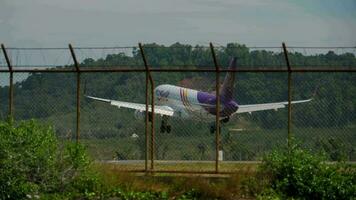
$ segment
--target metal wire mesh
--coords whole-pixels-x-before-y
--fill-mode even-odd
[[[26,70],[31,69],[33,70],[38,69],[46,69],[63,68],[67,68],[73,65],[73,60],[71,56],[68,48],[7,48],[6,50],[11,64],[13,69],[17,70],[26,69]]]
[[[144,67],[141,54],[138,47],[98,47],[94,48],[86,47],[79,47],[74,49],[77,59],[80,64],[80,68],[84,69],[89,68],[128,68],[132,69],[134,68],[143,69]]]
[[[150,161],[154,160],[153,169],[157,171],[215,172],[217,159],[219,172],[237,172],[239,163],[247,161],[260,161],[263,155],[272,149],[287,143],[288,106],[276,110],[237,114],[227,119],[223,112],[230,112],[225,99],[220,99],[221,128],[220,136],[216,138],[216,131],[211,131],[211,126],[216,125],[214,114],[209,120],[201,121],[201,113],[193,109],[189,101],[183,101],[182,106],[189,117],[171,117],[168,122],[172,126],[170,131],[161,131],[162,115],[155,116],[153,139],[150,131],[145,131],[145,113],[113,106],[109,103],[97,102],[84,96],[89,95],[101,98],[144,104],[146,95],[146,74],[142,55],[138,47],[109,47],[86,48],[74,48],[80,69],[103,68],[109,69],[105,72],[77,72],[68,48],[50,48],[46,49],[28,48],[8,48],[8,54],[14,70],[25,69],[31,70],[61,68],[71,69],[71,73],[46,73],[32,72],[24,73],[14,72],[14,117],[19,120],[36,119],[54,126],[59,138],[63,140],[74,139],[76,135],[76,87],[76,78],[80,77],[80,100],[79,141],[86,145],[91,156],[99,162],[111,165],[119,170],[145,170],[150,168]],[[345,159],[351,161],[356,160],[355,113],[355,93],[354,88],[356,77],[355,73],[310,73],[292,72],[292,100],[314,99],[308,103],[292,105],[292,134],[304,147],[316,152],[324,152],[330,161]],[[268,69],[287,70],[286,59],[282,47],[248,47],[236,44],[231,44],[225,47],[216,47],[215,52],[220,69],[228,69],[230,57],[237,57],[237,69],[254,69],[259,73],[235,72],[236,79],[233,86],[233,99],[239,105],[279,102],[286,102],[288,98],[288,76],[286,72],[262,72],[257,70]],[[175,44],[169,47],[151,44],[143,47],[153,80],[155,88],[163,84],[169,84],[201,91],[216,95],[216,75],[213,54],[210,47],[206,47]],[[331,68],[356,69],[355,48],[317,48],[291,47],[288,54],[292,69],[322,67],[326,69]],[[0,118],[5,119],[9,112],[9,78],[8,67],[3,54],[0,54],[0,96]],[[143,72],[115,72],[111,69],[139,69]],[[206,72],[177,72],[188,68],[201,70]],[[220,86],[223,82],[227,72],[220,72]],[[177,69],[176,71],[164,72],[158,70]],[[155,91],[155,103],[159,99]],[[150,121],[147,126],[152,126]]]
[[[54,73],[31,73],[30,75],[27,73],[16,73],[14,76],[15,83],[14,84],[14,118],[17,120],[23,120],[36,119],[46,124],[53,126],[58,137],[65,140],[70,140],[75,138],[75,88],[75,74]]]
[[[0,118],[1,120],[5,120],[7,118],[9,111],[9,73],[0,73]]]
[[[286,108],[282,108],[275,110],[258,111],[256,112],[238,113],[230,117],[229,121],[221,125],[222,129],[221,134],[221,163],[220,167],[221,171],[234,171],[239,169],[235,167],[241,161],[261,161],[263,156],[267,153],[276,148],[287,143],[287,121],[288,117]],[[287,76],[283,73],[241,73],[235,72],[236,80],[234,84],[233,97],[240,107],[252,104],[260,104],[276,102],[282,102],[287,101]],[[225,77],[226,73],[221,76]]]
[[[215,166],[214,162],[215,158],[215,133],[210,133],[209,128],[212,124],[215,124],[215,118],[208,120],[201,118],[201,113],[191,103],[189,97],[194,93],[188,89],[210,92],[215,95],[214,89],[215,87],[215,73],[189,73],[153,72],[152,74],[156,86],[167,84],[178,86],[180,87],[181,95],[180,97],[184,103],[177,102],[180,117],[173,117],[168,120],[168,124],[172,127],[170,132],[160,130],[162,123],[163,117],[157,117],[155,123],[156,127],[155,138],[156,148],[154,149],[156,158],[158,161],[154,168],[158,170],[185,171],[214,171]],[[162,101],[164,104],[165,99],[159,99],[157,103]],[[172,96],[175,94],[170,94],[168,95]]]
[[[109,103],[105,102],[98,102],[88,98],[83,98],[81,106],[80,141],[88,146],[89,152],[96,160],[108,163],[115,163],[119,165],[124,169],[126,165],[133,164],[134,169],[144,169],[144,162],[146,149],[145,146],[145,128],[144,117],[140,115],[136,115],[133,111],[126,108],[120,108]],[[86,95],[113,100],[140,103],[145,103],[145,73],[96,73],[94,74],[83,74],[82,79],[82,84],[85,89]]]
[[[312,98],[312,101],[302,106],[293,106],[292,113],[293,134],[297,140],[302,146],[315,152],[325,154],[330,161],[337,161],[339,160],[356,161],[356,129],[355,125],[356,115],[355,104],[356,94],[353,87],[356,83],[356,75],[353,73],[315,73],[311,74],[293,74],[293,99]]]
[[[240,69],[262,69],[260,68],[267,69],[286,69],[286,62],[284,56],[282,47],[246,47],[245,45],[233,44],[229,44],[225,47],[220,46],[215,48],[216,55],[221,69],[227,69],[229,65],[230,59],[236,56],[238,64],[237,68]]]
[[[2,51],[0,54],[0,68],[1,70],[6,69],[4,70],[8,69],[8,68],[5,57]],[[0,79],[0,80],[4,80],[2,79]]]
[[[153,69],[168,69],[172,68],[176,69],[193,68],[203,69],[210,68],[214,68],[214,64],[211,55],[211,50],[209,47],[199,46],[182,45],[178,43],[172,45],[168,47],[154,44],[144,46],[144,49],[149,66]]]
[[[317,67],[326,69],[329,68],[346,68],[344,67],[350,68],[356,69],[356,62],[354,58],[356,54],[356,47],[332,47],[328,48],[316,47],[288,47],[288,53],[289,59],[292,67],[297,69],[303,67],[313,68],[317,68]]]

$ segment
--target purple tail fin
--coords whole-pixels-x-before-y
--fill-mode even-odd
[[[221,97],[226,100],[231,100],[233,97],[234,84],[235,76],[235,72],[227,72],[227,73],[224,80],[223,84],[220,91],[221,93]],[[236,62],[237,58],[235,57],[230,60],[229,69],[233,70],[236,69]]]

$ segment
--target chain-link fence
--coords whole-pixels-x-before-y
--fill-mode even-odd
[[[343,160],[352,162],[356,160],[356,67],[355,48],[335,47],[248,47],[236,44],[214,47],[182,45],[178,43],[167,47],[155,44],[134,47],[58,48],[6,48],[2,45],[2,53],[0,57],[0,119],[4,120],[9,116],[17,120],[35,119],[53,125],[61,141],[76,140],[86,145],[89,153],[98,163],[106,164],[120,171],[200,173],[236,173],[243,163],[261,161],[264,155],[274,149],[286,145],[293,136],[300,145],[313,151],[325,153],[330,161]],[[174,114],[161,114],[171,108]],[[229,62],[236,57],[236,68]],[[166,90],[160,87],[174,88]],[[306,102],[294,102],[302,100]]]

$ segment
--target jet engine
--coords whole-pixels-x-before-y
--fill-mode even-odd
[[[134,113],[135,118],[140,120],[144,120],[145,118],[145,112],[143,111],[136,110]]]

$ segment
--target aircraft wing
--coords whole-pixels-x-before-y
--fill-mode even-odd
[[[103,102],[108,103],[111,105],[116,106],[119,108],[124,107],[124,108],[128,108],[140,111],[141,112],[146,111],[146,104],[143,104],[128,102],[113,100],[106,99],[90,96],[85,96],[88,98],[99,101]],[[156,106],[155,104],[154,109],[154,113],[157,114],[169,116],[173,116],[174,112],[174,111],[171,107],[165,106]],[[151,106],[150,104],[148,107],[148,111],[150,112],[152,111]]]
[[[274,103],[256,104],[244,105],[240,105],[239,108],[234,114],[240,113],[244,113],[248,112],[249,113],[257,111],[268,110],[277,110],[277,109],[286,107],[287,104],[288,106],[288,102],[278,102]],[[308,100],[291,101],[291,104],[303,103],[311,101],[313,99],[306,99]]]

